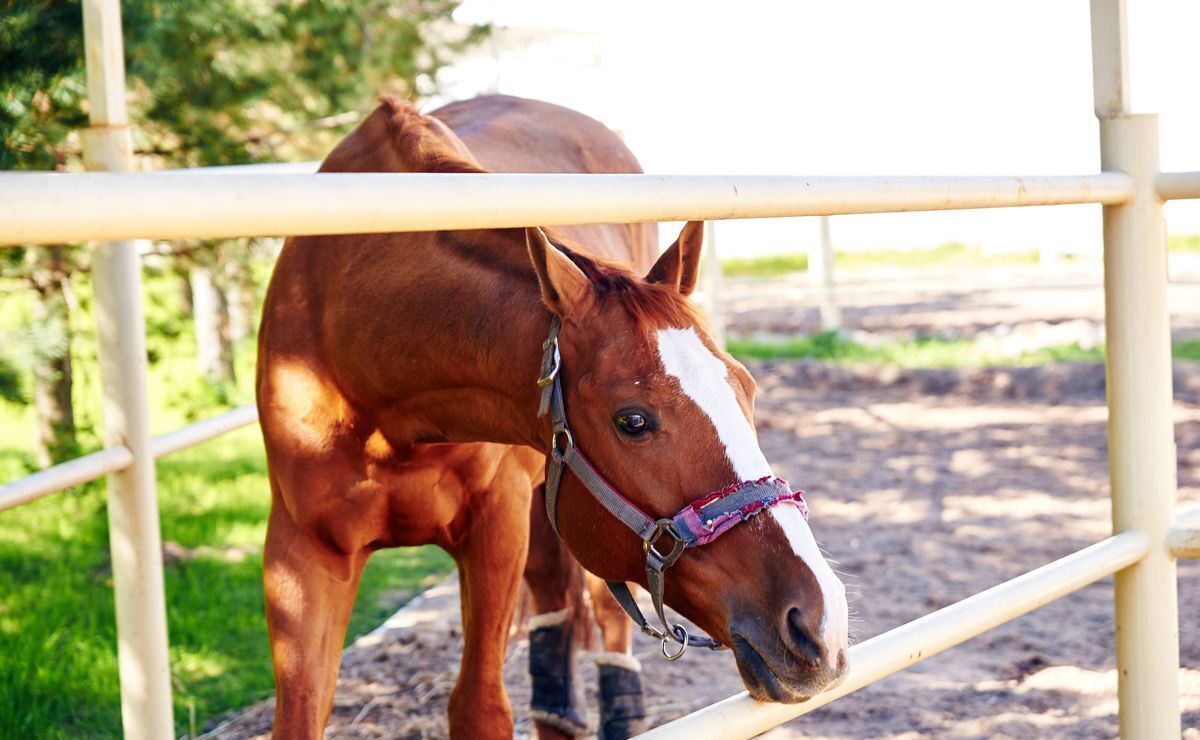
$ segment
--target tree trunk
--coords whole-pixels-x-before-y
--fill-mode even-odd
[[[231,383],[235,380],[232,346],[230,339],[228,303],[224,292],[214,276],[214,268],[197,265],[191,271],[193,317],[198,353],[198,362],[203,378],[215,383]]]
[[[190,317],[193,313],[193,305],[192,290],[190,276],[190,271],[185,267],[176,267],[172,272],[172,280],[176,280],[181,311],[182,315]]]
[[[225,261],[224,283],[229,315],[230,339],[235,344],[255,333],[255,307],[254,292],[249,273],[250,268],[248,255],[252,247],[251,240],[238,240],[235,247],[238,251],[237,255]]]
[[[54,246],[31,249],[33,268],[31,280],[36,296],[33,316],[35,324],[35,345],[33,355],[33,395],[36,417],[34,451],[37,464],[45,467],[72,457],[77,451],[75,422],[73,409],[68,292],[69,288],[69,272],[65,246]]]

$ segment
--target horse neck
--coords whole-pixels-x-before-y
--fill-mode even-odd
[[[506,232],[444,232],[433,246],[442,269],[438,281],[422,280],[418,291],[425,295],[427,310],[419,312],[421,325],[414,330],[432,344],[441,339],[446,348],[431,354],[429,365],[420,372],[426,380],[404,406],[432,424],[436,436],[452,442],[496,442],[546,448],[549,432],[549,420],[537,416],[539,390],[536,384],[540,369],[542,346],[550,327],[550,314],[542,304],[536,278],[522,237]]]

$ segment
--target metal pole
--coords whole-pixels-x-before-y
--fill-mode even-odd
[[[561,225],[825,215],[1090,203],[1122,204],[1131,196],[1132,184],[1124,174],[1108,173],[1075,176],[923,177],[852,177],[524,174],[367,173],[279,174],[212,174],[189,178],[176,173],[99,174],[0,173],[0,245],[103,239],[267,236],[521,227],[532,223]]]
[[[723,275],[716,236],[716,221],[705,221],[704,232],[704,246],[706,253],[706,280],[705,293],[708,317],[711,325],[713,338],[722,349],[726,346],[726,325],[722,299]]]
[[[1154,191],[1158,165],[1158,123],[1155,115],[1112,114],[1100,120],[1102,166],[1125,171],[1134,176],[1138,185],[1134,200],[1127,205],[1104,207],[1104,219],[1109,453],[1114,532],[1136,529],[1150,536],[1152,547],[1144,560],[1114,577],[1121,736],[1128,739],[1180,737],[1181,730],[1178,697],[1179,650],[1176,565],[1165,543],[1176,501],[1176,463],[1172,409],[1171,343],[1167,302],[1167,256],[1162,202]]]
[[[834,252],[830,231],[830,219],[827,215],[819,218],[820,226],[820,239],[815,248],[810,250],[809,271],[811,281],[818,294],[818,301],[822,331],[835,331],[841,328],[841,313],[836,298],[836,287],[834,273]]]
[[[141,266],[134,241],[122,241],[96,245],[92,256],[106,445],[125,445],[134,455],[131,466],[108,477],[108,511],[118,639],[118,657],[124,734],[126,738],[159,740],[174,736],[161,547],[154,464],[148,416],[145,328],[141,300]],[[83,11],[91,128],[83,136],[86,167],[93,170],[126,171],[132,170],[132,150],[126,110],[123,52],[119,0],[83,0]]]
[[[1102,118],[1113,113],[1128,113],[1131,109],[1131,93],[1129,85],[1129,67],[1127,33],[1127,13],[1126,0],[1090,0],[1094,109],[1097,117]]]
[[[1179,650],[1176,565],[1167,544],[1176,498],[1176,463],[1172,409],[1171,341],[1167,303],[1167,260],[1163,205],[1156,191],[1159,163],[1157,116],[1131,114],[1125,0],[1091,0],[1095,111],[1100,123],[1101,168],[1125,172],[1135,180],[1134,197],[1126,203],[1104,207],[1104,232],[1109,460],[1114,531],[1139,530],[1151,540],[1146,558],[1114,576],[1120,735],[1128,740],[1172,738],[1182,735],[1178,689]]]

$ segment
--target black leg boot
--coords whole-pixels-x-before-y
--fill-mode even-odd
[[[580,710],[581,703],[574,685],[573,648],[569,626],[566,621],[568,613],[566,609],[536,616],[529,620],[529,668],[532,686],[532,694],[530,716],[534,721],[546,724],[570,735],[579,736],[586,734],[588,721]]]
[[[645,729],[645,710],[641,680],[641,666],[635,657],[622,653],[600,653],[596,659],[599,671],[601,717],[599,735],[600,740],[624,740],[640,733]]]

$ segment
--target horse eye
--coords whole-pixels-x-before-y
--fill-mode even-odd
[[[653,425],[649,417],[646,413],[639,410],[625,410],[618,413],[614,419],[614,422],[618,429],[624,434],[631,437],[636,437],[652,430]]]

